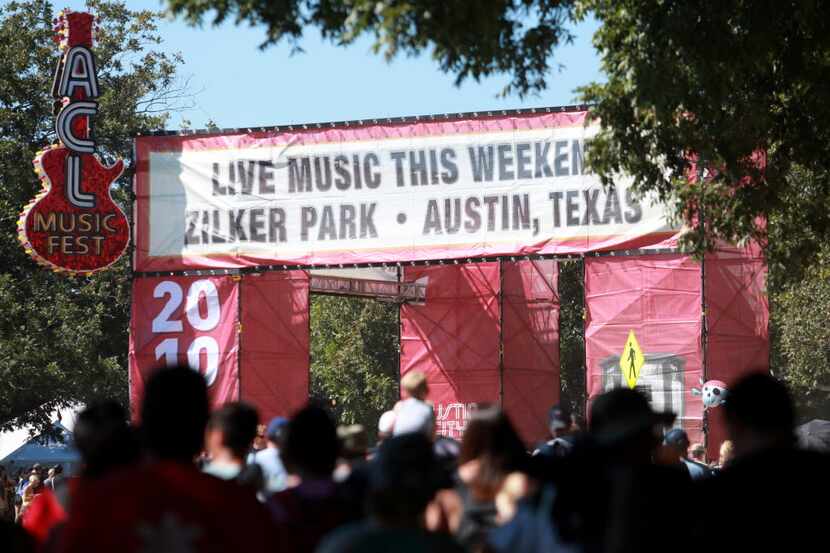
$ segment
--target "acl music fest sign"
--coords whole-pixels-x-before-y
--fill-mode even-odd
[[[612,190],[603,189],[598,178],[583,169],[585,144],[599,129],[585,125],[586,111],[557,111],[484,117],[463,116],[442,121],[416,120],[344,125],[313,125],[214,135],[152,136],[136,138],[137,247],[135,265],[137,271],[162,271],[195,268],[221,268],[276,264],[303,265],[373,263],[509,255],[560,254],[647,246],[658,243],[678,232],[667,224],[664,207],[648,198],[637,198],[629,188],[630,178],[620,177]]]
[[[42,189],[24,209],[18,222],[18,237],[26,252],[39,263],[58,272],[89,274],[107,267],[119,259],[129,243],[129,225],[125,215],[110,197],[110,186],[123,173],[123,161],[118,160],[111,166],[104,165],[96,153],[96,144],[92,136],[92,117],[97,115],[98,105],[95,101],[100,95],[93,52],[94,17],[88,13],[64,10],[55,21],[56,40],[62,53],[55,73],[52,93],[57,105],[56,132],[60,141],[39,152],[34,161],[35,170],[42,183]]]

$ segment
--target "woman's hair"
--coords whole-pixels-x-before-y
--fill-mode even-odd
[[[526,449],[507,416],[499,407],[486,405],[479,408],[469,419],[463,438],[459,458],[459,465],[476,459],[479,463],[477,473],[470,485],[477,496],[491,497],[496,494],[504,478],[511,472],[524,469],[527,458]]]
[[[734,448],[732,440],[725,440],[721,445],[719,451],[719,458],[718,462],[722,465],[729,461],[734,455]]]

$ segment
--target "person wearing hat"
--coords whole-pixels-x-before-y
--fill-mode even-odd
[[[676,466],[666,466],[655,462],[661,447],[663,429],[674,422],[675,413],[654,411],[645,396],[637,390],[618,388],[597,396],[590,406],[588,434],[551,476],[556,495],[551,523],[564,545],[586,551],[625,551],[650,552],[665,551],[666,544],[672,544],[672,551],[684,551],[690,544],[676,540],[676,523],[692,517],[691,502],[686,499],[691,495],[692,480]],[[497,551],[519,551],[511,546]]]
[[[252,455],[249,461],[260,466],[263,473],[265,483],[264,490],[268,495],[285,489],[287,485],[287,472],[280,456],[280,448],[284,440],[288,420],[284,417],[274,417],[267,426],[265,431],[266,447]]]
[[[550,410],[548,416],[548,426],[551,437],[551,439],[533,451],[533,456],[552,457],[564,457],[572,451],[574,446],[574,431],[573,418],[571,413],[564,405],[554,405]]]
[[[712,472],[705,464],[697,462],[687,457],[690,444],[687,433],[683,429],[677,428],[673,428],[664,435],[664,443],[669,450],[674,454],[679,461],[685,465],[692,479],[697,480],[711,476]]]

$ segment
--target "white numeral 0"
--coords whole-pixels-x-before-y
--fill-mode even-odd
[[[220,318],[220,308],[218,292],[213,282],[209,280],[200,280],[192,283],[187,293],[185,310],[187,318],[190,323],[195,329],[203,331],[209,331],[213,329],[218,325]],[[202,319],[199,309],[200,294],[204,294],[207,308],[206,316]]]

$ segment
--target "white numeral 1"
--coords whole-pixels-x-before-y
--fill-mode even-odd
[[[209,336],[199,336],[191,343],[187,351],[188,365],[192,370],[202,373],[200,359],[202,350],[206,355],[206,364],[204,374],[208,388],[214,383],[218,374],[219,362],[219,346],[215,339]],[[163,358],[167,367],[175,367],[178,363],[178,350],[179,342],[177,338],[166,338],[155,347],[155,356],[157,361]]]
[[[178,349],[178,339],[174,338],[166,338],[157,345],[155,349],[155,353],[156,361],[160,360],[163,356],[165,360],[165,365],[168,367],[175,367],[178,363],[177,359]]]

